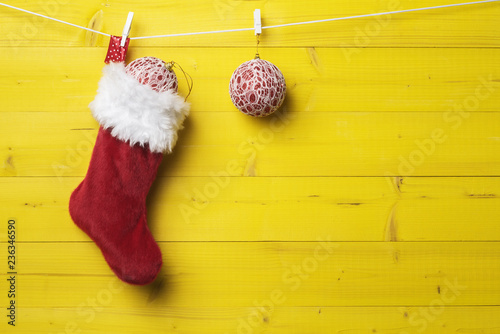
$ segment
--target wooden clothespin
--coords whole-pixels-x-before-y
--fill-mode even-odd
[[[134,12],[129,12],[125,25],[123,30],[122,35],[120,46],[123,47],[124,47],[130,33]]]
[[[260,9],[255,9],[254,12],[254,23],[255,35],[259,35],[263,32],[262,31],[261,14]]]
[[[260,57],[258,49],[258,47],[260,43],[260,36],[262,32],[262,28],[261,15],[260,9],[255,9],[254,12],[254,30],[256,37],[256,52],[255,59],[259,59]]]

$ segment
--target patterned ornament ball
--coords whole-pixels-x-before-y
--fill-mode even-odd
[[[150,87],[157,92],[172,90],[177,93],[178,85],[177,75],[174,72],[170,63],[166,63],[160,59],[153,57],[143,57],[135,60],[128,64],[125,69],[126,72],[134,77],[141,83]]]
[[[270,115],[278,109],[283,103],[286,93],[286,85],[284,77],[280,70],[273,64],[260,58],[256,58],[242,64],[236,69],[232,75],[229,86],[229,91],[232,102],[243,113],[256,117],[262,117]]]

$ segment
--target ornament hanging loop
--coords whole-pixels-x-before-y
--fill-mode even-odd
[[[173,71],[173,68],[177,68],[183,73],[187,83],[188,87],[188,93],[184,100],[186,103],[187,99],[191,93],[193,88],[194,82],[191,76],[186,72],[183,69],[180,65],[174,61],[169,61],[171,62],[165,63],[165,67],[170,71]]]
[[[260,59],[259,50],[260,38],[260,34],[256,35],[256,50],[255,59]]]

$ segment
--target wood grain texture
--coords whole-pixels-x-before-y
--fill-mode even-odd
[[[500,174],[500,113],[470,112],[465,119],[457,114],[435,113],[380,112],[376,113],[281,113],[265,119],[252,119],[237,112],[193,112],[186,124],[174,153],[165,157],[164,162],[159,171],[160,176],[208,176],[221,173],[236,176],[487,176]],[[90,113],[34,113],[8,112],[0,114],[0,133],[4,136],[3,145],[0,149],[0,176],[85,176],[98,128]]]
[[[498,197],[500,190],[500,179],[496,177],[429,177],[389,178],[367,177],[356,178],[336,177],[274,177],[270,178],[232,177],[162,177],[157,179],[148,198],[148,215],[149,225],[157,241],[225,241],[315,241],[318,235],[329,235],[333,241],[491,241],[500,239],[498,224],[500,217],[500,205]],[[59,180],[53,177],[37,178],[2,177],[0,181],[0,217],[16,217],[20,225],[19,242],[89,241],[88,237],[73,224],[68,213],[68,201],[71,193],[82,179],[77,177],[66,177]],[[7,234],[0,234],[0,241],[7,242]]]
[[[109,288],[109,282],[116,279],[93,242],[80,243],[19,243],[19,253],[22,258],[18,266],[18,282],[24,292],[17,297],[18,304],[28,308],[77,307],[90,294],[104,288],[117,289],[123,285],[123,292],[114,294],[112,306],[132,307],[150,302],[152,307],[174,306],[181,307],[233,307],[253,306],[255,301],[259,303],[275,294],[287,298],[276,297],[280,306],[401,306],[406,305],[427,306],[436,299],[441,299],[446,306],[497,306],[500,295],[498,258],[500,250],[496,242],[327,242],[331,235],[318,235],[315,242],[160,242],[164,258],[164,266],[155,285],[140,287],[118,283]]]
[[[206,308],[184,307],[155,307],[147,306],[96,308],[85,300],[78,311],[72,308],[24,308],[20,314],[25,320],[25,324],[16,328],[16,333],[31,334],[34,327],[40,332],[63,333],[68,330],[81,331],[87,333],[101,333],[104,327],[111,334],[120,334],[128,332],[143,333],[174,333],[178,332],[197,333],[203,323],[203,333],[217,334],[221,333],[234,334],[249,331],[259,332],[264,331],[281,334],[300,333],[302,328],[310,333],[367,333],[371,332],[384,333],[407,333],[415,334],[424,332],[455,333],[495,333],[500,326],[497,307],[449,307],[442,311],[429,306],[423,307],[408,306],[402,307],[289,307],[276,306],[263,309],[259,307],[210,307]],[[98,290],[95,297],[90,293],[89,298],[97,298]]]

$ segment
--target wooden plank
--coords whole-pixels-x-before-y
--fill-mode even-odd
[[[166,156],[158,174],[162,176],[208,176],[219,173],[227,173],[233,176],[474,176],[492,176],[500,174],[500,143],[498,135],[500,128],[500,113],[470,112],[465,119],[457,114],[435,113],[281,113],[265,119],[253,119],[237,113],[206,112],[192,114],[181,133],[179,142],[172,155]],[[2,138],[0,176],[85,176],[98,127],[89,113],[30,113],[12,112],[0,114],[0,131]]]
[[[275,334],[306,333],[354,333],[358,332],[394,333],[395,327],[399,333],[415,334],[425,332],[454,333],[461,332],[494,333],[500,326],[499,307],[444,307],[433,305],[418,307],[285,307],[271,304],[264,309],[260,307],[234,308],[213,307],[205,308],[184,307],[180,308],[170,307],[158,307],[154,305],[142,306],[137,305],[132,308],[100,308],[100,302],[93,306],[83,299],[81,308],[18,308],[19,320],[14,331],[19,334],[44,333],[65,333],[71,330],[89,333],[100,333],[104,328],[108,334],[121,334],[131,332],[164,333],[195,333],[232,334],[249,332],[257,333],[262,331]],[[98,291],[94,297],[91,292],[88,297],[97,299]],[[0,328],[7,327],[3,322]],[[107,304],[107,300],[103,300],[103,304]]]
[[[413,111],[466,112],[499,111],[500,99],[500,69],[498,65],[500,49],[461,49],[457,48],[439,49],[425,48],[417,49],[405,48],[351,49],[355,54],[348,56],[344,50],[332,48],[272,48],[261,51],[261,56],[277,65],[285,76],[288,89],[284,107],[288,112],[339,111]],[[3,97],[0,101],[0,112],[27,111],[88,112],[87,106],[94,98],[107,48],[47,48],[42,55],[37,48],[1,48],[0,53],[0,64],[4,64],[0,84]],[[254,57],[254,50],[242,48],[131,48],[128,59],[133,59],[144,56],[156,56],[166,61],[175,60],[194,78],[194,90],[189,98],[193,112],[220,111],[239,113],[232,104],[228,92],[228,83],[233,72],[241,63]],[[186,82],[178,72],[181,94],[187,94]],[[67,59],[85,59],[76,65]]]
[[[498,242],[327,242],[332,235],[317,235],[318,242],[180,242],[160,243],[164,258],[164,265],[156,284],[144,287],[125,285],[121,293],[115,293],[109,307],[131,307],[153,303],[159,307],[173,306],[184,307],[231,307],[251,306],[277,293],[286,297],[281,306],[400,306],[404,305],[427,306],[437,299],[450,306],[497,306],[500,295],[500,266],[499,262],[500,248]],[[103,289],[112,289],[111,282],[116,279],[93,243],[60,243],[18,243],[18,258],[17,271],[18,289],[17,304],[29,308],[47,308],[76,307],[89,296]],[[0,256],[5,260],[7,251]]]
[[[159,0],[145,2],[133,1],[125,3],[112,0],[103,2],[55,0],[44,3],[16,1],[9,1],[11,5],[17,6],[84,26],[88,26],[96,12],[103,10],[103,18],[99,22],[105,32],[116,35],[121,34],[128,11],[134,11],[135,15],[131,35],[136,36],[145,36],[203,31],[221,30],[253,27],[252,11],[256,8],[262,8],[264,26],[324,19],[456,3],[452,1],[437,2],[430,0],[416,2],[409,0],[392,1],[388,0],[374,2],[369,0],[343,1],[311,0],[306,7],[301,1],[254,1],[250,2],[233,0],[170,1],[166,3]],[[496,4],[483,4],[473,6],[385,16],[284,28],[264,30],[262,41],[263,46],[277,46],[380,47],[422,46],[429,47],[498,47],[500,31],[497,22],[500,10]],[[34,17],[2,7],[0,11],[1,28],[0,33],[0,46],[83,46],[87,42],[86,31]],[[254,47],[255,41],[252,31],[222,34],[141,40],[133,41],[133,46],[223,46]],[[107,46],[108,39],[100,36],[96,45]]]
[[[245,178],[241,177],[159,177],[148,197],[148,222],[157,241],[315,241],[318,235],[330,234],[334,241],[485,241],[500,239],[500,203],[497,195],[500,191],[500,177],[404,178],[400,179],[363,177],[359,178],[331,177],[286,177]],[[68,202],[71,193],[82,179],[77,177],[58,178],[13,178],[0,178],[0,216],[16,218],[18,228],[18,242],[28,242],[89,241],[88,237],[73,224],[68,212]],[[0,234],[0,241],[7,242],[7,234]]]

